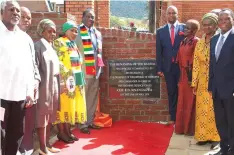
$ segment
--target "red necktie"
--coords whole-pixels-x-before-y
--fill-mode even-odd
[[[174,30],[174,25],[171,25],[170,31],[171,31],[170,35],[171,33],[171,42],[173,46],[174,44],[174,39],[175,35]]]

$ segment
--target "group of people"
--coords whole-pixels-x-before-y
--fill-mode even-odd
[[[94,26],[95,15],[93,10],[88,9],[83,12],[82,24],[78,25],[72,21],[65,22],[62,26],[62,34],[56,39],[57,32],[56,25],[51,19],[44,19],[39,22],[37,28],[37,33],[40,38],[35,44],[26,32],[30,27],[32,17],[28,8],[22,7],[14,0],[8,0],[1,3],[0,40],[0,84],[1,113],[5,117],[1,122],[1,147],[2,155],[16,155],[18,150],[23,154],[32,149],[38,149],[33,146],[34,141],[33,134],[37,135],[40,146],[38,150],[40,155],[48,155],[62,151],[60,149],[52,147],[49,143],[50,132],[52,124],[58,127],[58,139],[66,143],[72,143],[79,139],[71,131],[71,126],[79,128],[82,133],[90,134],[90,129],[100,129],[101,124],[97,125],[94,122],[95,113],[98,105],[99,83],[99,79],[104,64],[102,58],[102,38],[101,34]]]
[[[166,14],[168,23],[156,31],[156,55],[158,75],[165,78],[168,92],[170,120],[167,124],[175,124],[175,134],[183,134],[193,136],[197,141],[197,145],[204,145],[211,142],[211,149],[216,149],[220,144],[220,150],[214,155],[234,155],[234,119],[232,114],[234,110],[234,72],[233,68],[234,62],[234,15],[232,10],[228,9],[215,9],[205,14],[201,19],[201,26],[204,33],[200,40],[196,35],[200,27],[200,23],[196,20],[192,19],[188,20],[185,24],[178,22],[178,9],[174,6],[168,6]]]

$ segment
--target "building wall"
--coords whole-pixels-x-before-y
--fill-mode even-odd
[[[101,77],[100,82],[100,88],[101,96],[100,94],[101,111],[111,114],[114,120],[127,120],[150,121],[164,121],[168,120],[168,102],[167,98],[166,85],[165,81],[161,78],[161,85],[160,83],[161,90],[161,94],[160,98],[154,99],[110,99],[108,94],[109,90],[108,79],[108,60],[137,59],[155,59],[156,55],[156,48],[155,46],[156,38],[154,34],[140,33],[126,31],[114,29],[109,29],[101,28],[100,30],[103,36],[103,56],[105,65],[104,69],[104,73]]]
[[[88,8],[92,8],[94,10],[96,17],[95,21],[95,25],[98,27],[105,27],[109,28],[110,24],[110,18],[109,20],[110,12],[109,0],[105,1],[90,0],[88,1],[71,1],[67,0],[66,2],[65,0],[64,11],[67,13],[74,15],[76,18],[78,23],[80,23],[82,19],[82,14],[84,10]]]
[[[161,17],[160,21],[160,25],[164,25],[166,22],[166,10],[169,5],[174,5],[178,8],[179,14],[179,21],[184,23],[189,19],[195,19],[201,22],[201,19],[204,14],[209,12],[214,9],[230,8],[230,9],[234,10],[234,2],[229,0],[230,1],[167,1],[163,0],[162,4]],[[201,30],[198,32],[198,36],[200,36],[202,35],[202,31]]]
[[[48,8],[46,2],[46,0],[32,1],[25,1],[27,0],[23,1],[22,0],[17,2],[21,5],[19,6],[24,6],[30,9],[31,11],[36,12],[48,12]]]

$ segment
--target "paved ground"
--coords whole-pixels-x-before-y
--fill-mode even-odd
[[[210,145],[208,144],[204,146],[198,146],[196,145],[196,141],[191,136],[187,136],[174,134],[173,135],[170,141],[170,143],[168,149],[166,153],[166,155],[209,155],[211,152],[212,154],[214,153],[218,151],[218,150],[211,151],[210,149]]]

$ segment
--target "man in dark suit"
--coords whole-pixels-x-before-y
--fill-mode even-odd
[[[234,15],[232,11],[228,9],[223,9],[219,14],[218,23],[220,30],[221,28],[221,33],[216,35],[211,39],[210,60],[210,66],[209,83],[208,88],[211,93],[212,91],[213,98],[216,123],[217,127],[221,140],[220,144],[221,150],[214,155],[234,155],[234,114],[233,116],[234,110],[234,34],[233,23]]]
[[[165,25],[157,30],[156,35],[156,53],[157,69],[157,73],[160,77],[164,77],[165,76],[167,87],[169,103],[169,112],[171,117],[169,122],[168,123],[168,124],[172,124],[175,122],[176,118],[176,110],[178,94],[178,86],[177,86],[179,78],[179,68],[177,64],[176,63],[176,58],[179,47],[181,42],[184,38],[183,31],[184,33],[184,24],[179,23],[177,19],[178,19],[178,11],[176,7],[174,6],[169,6],[167,9],[166,13],[168,24]]]

